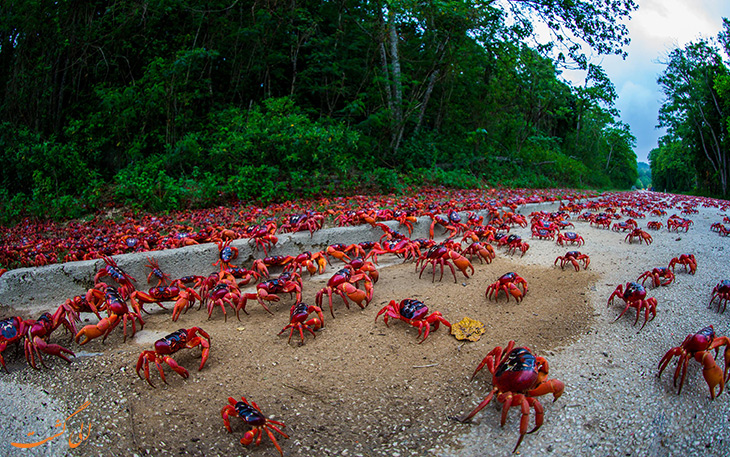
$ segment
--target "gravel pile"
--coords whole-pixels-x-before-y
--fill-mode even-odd
[[[563,381],[566,386],[565,394],[553,404],[551,395],[541,397],[545,412],[545,423],[538,432],[526,436],[517,452],[522,455],[637,456],[726,456],[730,454],[730,391],[712,401],[699,363],[691,360],[680,396],[672,382],[676,357],[658,379],[658,363],[669,349],[680,345],[686,336],[712,324],[717,335],[730,336],[729,313],[719,314],[715,305],[708,309],[712,291],[719,281],[730,278],[726,248],[730,247],[730,238],[719,236],[710,230],[711,223],[722,222],[724,214],[715,209],[699,208],[699,214],[687,215],[695,224],[686,232],[650,231],[654,241],[651,245],[625,242],[625,234],[590,227],[588,223],[576,222],[575,230],[585,238],[586,244],[578,249],[591,257],[590,269],[601,273],[602,277],[593,290],[592,302],[595,309],[595,327],[576,342],[545,355],[550,364],[550,377]],[[686,274],[681,266],[676,267],[676,281],[667,287],[653,288],[647,280],[648,295],[658,299],[657,317],[638,332],[644,317],[634,326],[635,313],[632,308],[618,321],[614,321],[623,308],[621,299],[607,308],[607,300],[618,284],[634,281],[646,270],[668,265],[670,259],[683,253],[694,253],[698,263],[697,275]],[[472,423],[464,425],[465,435],[458,440],[461,446],[441,449],[438,454],[447,456],[510,455],[519,435],[519,408],[513,408],[504,427],[499,426],[501,410],[490,405],[475,416]],[[551,263],[567,250],[552,243],[534,240],[524,263]],[[489,391],[489,374],[474,380],[473,406],[477,405]],[[642,229],[650,219],[666,223],[667,217],[649,217],[638,221]],[[530,346],[531,342],[514,335],[518,345]],[[717,364],[724,369],[721,352]]]

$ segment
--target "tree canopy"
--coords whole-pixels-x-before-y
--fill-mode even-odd
[[[633,0],[506,0],[443,0],[429,3],[409,0],[248,1],[244,0],[213,0],[203,3],[182,0],[45,2],[38,0],[7,0],[0,9],[0,150],[5,166],[0,172],[0,193],[10,215],[22,204],[68,212],[112,197],[124,203],[164,208],[213,204],[225,196],[265,200],[291,197],[295,191],[316,194],[374,185],[384,191],[427,179],[446,185],[473,186],[477,185],[629,187],[637,179],[633,137],[627,126],[617,121],[614,87],[600,68],[589,64],[584,52],[622,55],[629,36],[622,20],[637,8]],[[586,85],[575,88],[561,79],[561,66],[572,63],[588,70]],[[555,37],[550,44],[531,43],[536,24],[542,24]]]
[[[651,152],[652,177],[661,188],[672,191],[687,191],[696,189],[705,192],[724,196],[728,195],[728,179],[730,171],[728,161],[730,110],[730,70],[725,62],[730,50],[730,22],[724,18],[724,30],[716,40],[700,40],[674,50],[670,53],[666,62],[666,68],[658,80],[665,96],[659,115],[659,126],[667,128],[667,134],[661,140],[658,148]]]

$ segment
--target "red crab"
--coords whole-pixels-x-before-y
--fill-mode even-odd
[[[684,266],[685,270],[694,275],[696,271],[697,267],[697,262],[694,254],[682,254],[678,257],[675,257],[670,260],[669,266],[674,272],[675,265],[680,264]]]
[[[561,246],[563,246],[568,243],[573,244],[577,244],[579,248],[581,245],[585,244],[583,237],[574,232],[566,232],[562,233],[558,233],[557,236],[556,243]]]
[[[404,299],[398,305],[394,299],[379,311],[376,316],[375,321],[382,314],[384,314],[383,319],[387,327],[389,317],[402,320],[408,324],[418,328],[419,332],[419,338],[423,332],[423,338],[419,344],[423,342],[429,336],[431,325],[437,330],[440,322],[451,329],[451,325],[438,311],[428,314],[429,310],[427,306],[421,301],[413,299]]]
[[[663,223],[659,221],[649,221],[647,224],[647,228],[653,230],[659,230],[663,227]]]
[[[421,255],[416,262],[416,269],[422,263],[423,265],[420,272],[419,279],[424,271],[429,264],[433,265],[433,275],[432,282],[435,281],[435,273],[437,264],[441,266],[441,272],[440,281],[443,276],[444,264],[450,267],[456,284],[457,280],[454,265],[468,278],[469,277],[468,270],[471,270],[471,274],[474,274],[474,268],[470,261],[454,250],[442,243],[434,246],[429,249],[426,254]]]
[[[507,252],[511,254],[515,254],[518,249],[522,252],[521,256],[525,256],[524,255],[530,247],[528,243],[522,241],[521,237],[517,235],[512,234],[500,240],[498,243],[499,246],[506,245],[508,246]]]
[[[287,223],[282,224],[279,228],[279,232],[282,233],[304,231],[310,231],[310,237],[313,237],[313,232],[321,229],[324,223],[325,217],[324,215],[310,210],[304,213],[300,214],[291,215]]]
[[[249,244],[253,244],[257,248],[261,248],[266,256],[268,255],[267,251],[267,247],[272,248],[278,243],[278,239],[275,235],[277,228],[276,223],[272,221],[269,221],[261,225],[255,225],[251,226],[246,229],[246,235],[249,239]]]
[[[103,277],[110,276],[120,287],[118,289],[123,298],[128,298],[131,293],[136,289],[133,283],[136,280],[119,267],[115,260],[107,256],[102,257],[106,264],[104,268],[100,269],[94,277],[94,283],[98,284]]]
[[[238,311],[239,311],[243,299],[240,290],[235,281],[220,279],[211,288],[209,292],[205,294],[208,312],[208,319],[210,319],[214,308],[219,305],[224,315],[224,321],[227,321],[227,315],[224,304],[228,304],[236,313],[237,318],[240,320]]]
[[[669,268],[665,267],[658,267],[651,270],[647,270],[638,277],[637,282],[641,280],[643,286],[647,279],[651,278],[654,287],[667,286],[673,282],[675,278],[674,274]]]
[[[210,337],[205,331],[198,327],[193,327],[188,329],[180,329],[156,341],[154,345],[154,351],[150,350],[143,351],[140,355],[137,362],[136,369],[137,375],[142,378],[140,371],[144,366],[144,377],[151,386],[155,387],[150,380],[149,371],[149,363],[154,362],[158,370],[162,380],[167,384],[163,369],[162,363],[166,363],[171,368],[185,379],[189,378],[189,372],[183,367],[177,364],[171,355],[182,349],[190,349],[200,346],[202,350],[202,359],[199,368],[199,372],[203,368],[209,356],[210,342]]]
[[[728,301],[730,301],[730,280],[726,279],[721,281],[714,287],[712,296],[708,308],[711,308],[713,302],[717,297],[718,301],[717,304],[718,312],[724,312],[726,308]],[[720,308],[722,305],[722,311]]]
[[[654,241],[650,234],[638,228],[635,228],[625,237],[625,241],[632,243],[634,238],[639,238],[640,243],[645,242],[648,246]]]
[[[90,289],[87,293],[86,300],[93,304],[98,309],[102,309],[107,311],[108,317],[102,319],[96,324],[91,324],[84,327],[76,334],[75,341],[78,342],[83,335],[84,339],[79,344],[83,345],[87,343],[91,340],[103,335],[102,343],[106,339],[112,330],[119,324],[121,319],[123,323],[124,335],[124,341],[126,341],[127,333],[127,323],[130,322],[132,326],[132,336],[136,333],[135,319],[139,320],[140,328],[144,328],[144,322],[141,317],[140,311],[136,306],[132,312],[129,308],[121,294],[115,287],[98,284],[94,289]]]
[[[364,250],[359,245],[355,244],[348,245],[342,244],[333,244],[328,246],[326,250],[326,254],[334,257],[341,261],[346,262],[350,262],[350,257],[346,254],[355,252],[354,253],[355,256],[365,256],[366,254]]]
[[[332,299],[333,293],[339,295],[344,301],[349,310],[349,303],[347,297],[354,301],[363,309],[372,300],[373,294],[372,279],[364,272],[356,273],[354,267],[348,264],[345,268],[339,270],[329,279],[326,286],[317,292],[315,299],[316,304],[321,307],[324,294],[327,294],[329,298],[329,304],[332,317],[334,318]],[[357,284],[362,281],[364,284],[364,290],[360,289]]]
[[[284,272],[296,271],[299,274],[301,274],[302,269],[306,269],[312,277],[315,274],[320,274],[324,273],[327,264],[327,260],[323,251],[313,253],[310,251],[306,251],[294,257],[294,258],[284,266]]]
[[[526,433],[532,433],[538,430],[543,423],[544,413],[543,407],[535,397],[552,393],[554,402],[564,393],[564,383],[555,379],[547,379],[549,371],[548,361],[544,358],[536,356],[528,347],[515,347],[515,341],[510,341],[505,349],[498,346],[488,353],[478,366],[473,375],[472,380],[485,365],[492,375],[493,388],[484,400],[472,411],[467,415],[459,420],[464,423],[469,420],[491,402],[496,395],[497,401],[503,404],[501,419],[501,427],[505,424],[509,410],[512,406],[520,406],[522,415],[520,422],[520,436],[512,452],[516,452]],[[533,429],[527,432],[531,407],[535,409],[535,425]]]
[[[397,256],[403,256],[404,262],[412,258],[417,259],[421,256],[420,248],[419,244],[409,239],[392,239],[376,244],[367,254],[366,258],[371,258],[372,256],[374,262],[377,263],[377,256],[385,254],[393,254]]]
[[[652,321],[656,316],[657,299],[653,297],[646,299],[646,291],[644,287],[636,282],[627,282],[625,288],[620,283],[608,299],[608,307],[613,301],[614,297],[618,296],[623,299],[626,304],[624,309],[615,320],[616,322],[630,307],[637,308],[637,313],[634,325],[637,323],[642,310],[643,309],[645,313],[645,319],[640,331],[644,327],[649,320],[649,315],[652,314]]]
[[[36,364],[36,357],[44,367],[46,366],[41,356],[41,352],[57,356],[70,363],[70,360],[63,354],[65,353],[75,357],[75,354],[70,350],[57,344],[48,343],[51,333],[63,324],[67,330],[73,334],[74,327],[66,318],[66,313],[63,307],[59,307],[53,315],[47,312],[42,314],[37,320],[27,320],[23,322],[28,326],[25,334],[26,338],[24,342],[25,355],[30,365],[34,368],[38,368]]]
[[[154,258],[147,257],[148,263],[146,266],[152,270],[147,277],[147,283],[151,282],[153,278],[158,280],[157,286],[166,285],[170,280],[170,276],[162,271],[159,266],[158,262]]]
[[[543,240],[548,239],[552,240],[555,239],[556,233],[556,232],[545,229],[535,228],[533,228],[531,238],[537,238]]]
[[[674,375],[674,386],[680,377],[678,396],[681,392],[689,361],[692,357],[703,366],[703,375],[709,387],[711,398],[716,398],[715,389],[719,384],[719,395],[723,392],[724,386],[728,379],[728,370],[730,366],[730,339],[725,336],[717,337],[712,325],[704,328],[695,334],[688,335],[680,346],[670,349],[659,362],[659,377],[675,355],[678,357],[677,364]],[[716,356],[721,346],[725,346],[724,357],[725,368],[724,373],[716,363],[711,351],[715,350]]]
[[[573,265],[576,271],[580,271],[580,266],[579,262],[583,260],[584,268],[586,270],[590,263],[590,257],[577,251],[568,251],[564,256],[560,256],[555,259],[554,266],[560,261],[562,270],[565,266],[569,261]]]
[[[0,362],[5,371],[9,373],[4,360],[3,353],[9,345],[19,342],[25,335],[29,327],[29,321],[26,321],[17,316],[14,316],[0,321]]]
[[[509,302],[509,295],[512,295],[518,303],[522,300],[528,289],[528,285],[525,279],[524,279],[514,272],[510,272],[503,275],[496,281],[488,286],[485,293],[487,299],[491,299],[493,293],[497,302],[498,296],[500,291],[504,291],[505,295]],[[522,291],[519,289],[518,285],[522,285]]]
[[[278,335],[284,333],[287,329],[291,329],[288,342],[290,342],[293,334],[295,330],[298,330],[300,335],[301,341],[300,345],[304,343],[304,337],[303,330],[307,330],[316,338],[315,330],[318,330],[323,327],[323,316],[321,308],[317,306],[309,305],[302,303],[295,303],[290,310],[290,323],[281,330]],[[318,317],[307,319],[311,313],[316,313]]]
[[[232,240],[230,239],[224,242],[220,241],[216,243],[219,249],[219,259],[211,265],[213,266],[220,265],[220,270],[223,271],[230,268],[235,268],[235,265],[230,263],[237,258],[239,253],[238,248],[230,246]]]
[[[480,262],[486,262],[488,265],[496,257],[496,253],[494,249],[491,245],[482,243],[478,241],[475,241],[466,248],[463,252],[464,254],[469,255],[470,259],[475,256],[479,258]]]
[[[264,308],[268,313],[273,314],[266,305],[265,301],[277,302],[281,298],[276,294],[285,293],[289,293],[296,296],[296,302],[301,302],[302,284],[301,276],[297,273],[285,273],[280,274],[278,278],[271,279],[257,284],[256,289],[256,293],[250,293],[244,294],[242,299],[237,309],[242,309],[244,313],[248,314],[245,309],[246,305],[248,299],[256,299]]]
[[[283,452],[271,430],[273,430],[280,434],[285,438],[290,438],[278,427],[285,428],[285,425],[281,422],[266,418],[261,411],[257,404],[253,401],[249,402],[246,398],[242,396],[241,401],[237,401],[232,397],[228,398],[229,404],[224,406],[221,411],[221,415],[226,429],[232,433],[229,417],[240,417],[246,425],[252,426],[252,429],[246,432],[240,441],[242,445],[247,445],[255,441],[255,445],[260,445],[264,430],[268,436],[283,457]]]

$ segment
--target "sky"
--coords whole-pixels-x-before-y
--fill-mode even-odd
[[[657,140],[665,132],[656,128],[659,109],[663,100],[663,95],[656,81],[666,67],[661,61],[666,61],[666,57],[672,50],[685,45],[700,38],[715,38],[722,27],[722,17],[730,17],[730,0],[635,0],[639,7],[628,23],[631,43],[627,48],[628,57],[624,60],[619,57],[607,56],[595,59],[593,63],[600,64],[615,85],[618,96],[616,104],[622,121],[630,126],[631,131],[636,138],[636,151],[638,162],[648,162],[648,153],[657,146]]]

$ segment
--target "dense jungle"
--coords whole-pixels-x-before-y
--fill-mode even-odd
[[[8,0],[0,9],[0,80],[0,222],[11,223],[26,217],[72,218],[114,205],[154,211],[214,206],[231,201],[267,202],[372,191],[393,192],[425,184],[464,188],[495,187],[559,187],[614,189],[648,186],[648,179],[638,180],[634,137],[615,109],[616,91],[608,76],[588,56],[622,54],[629,40],[625,21],[637,7],[633,0],[559,2],[545,1],[280,1],[213,0],[204,3],[174,0],[140,1],[81,0],[54,2]],[[653,162],[669,164],[652,170],[665,191],[696,187],[724,194],[716,173],[695,161],[680,129],[675,127]],[[676,160],[664,160],[666,154],[681,154],[692,166],[681,182],[672,175]],[[570,84],[561,75],[567,67],[585,70],[585,84]],[[667,106],[664,124],[674,118]]]

